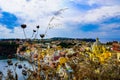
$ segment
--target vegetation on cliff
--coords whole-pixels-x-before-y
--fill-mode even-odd
[[[19,45],[14,42],[0,42],[0,59],[7,58],[9,54],[10,55],[13,57],[14,57],[14,55],[16,52],[18,46]]]

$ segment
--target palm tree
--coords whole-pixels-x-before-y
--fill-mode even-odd
[[[27,39],[26,34],[24,29],[28,26],[26,24],[22,24],[21,27],[22,28],[24,33],[25,39]]]

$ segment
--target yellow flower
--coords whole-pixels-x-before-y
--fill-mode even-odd
[[[29,54],[30,54],[30,50],[26,50],[26,53]]]
[[[58,65],[57,70],[57,72],[59,72],[61,65]]]
[[[67,58],[62,57],[60,58],[59,59],[60,64],[66,63],[67,62]]]
[[[88,47],[84,48],[88,51],[91,49]]]
[[[107,58],[111,57],[111,53],[109,52],[105,52],[107,53],[103,53],[103,57],[106,59],[109,59]]]
[[[103,53],[104,52],[106,52],[106,50],[105,46],[102,46]]]
[[[61,50],[63,48],[61,46],[57,46],[57,50]]]
[[[117,53],[117,59],[120,63],[120,53]]]
[[[95,56],[91,53],[89,53],[90,60],[91,59]]]
[[[94,57],[92,58],[94,62],[98,62],[98,58]]]
[[[96,69],[95,72],[95,73],[99,74],[100,73],[100,69]]]
[[[104,63],[105,59],[104,61],[104,57],[99,57],[99,59],[100,63]]]

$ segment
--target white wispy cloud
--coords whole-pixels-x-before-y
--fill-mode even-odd
[[[9,33],[10,32],[12,31],[9,29],[7,29],[7,27],[3,25],[0,25],[0,32],[3,33],[4,33],[4,31]]]
[[[43,21],[42,22],[43,25],[43,22],[48,20],[47,17],[50,17],[52,14],[51,13],[56,10],[61,9],[59,8],[63,6],[60,6],[60,5],[62,1],[60,0],[55,0],[57,1],[53,0],[49,1],[51,0],[44,1],[38,0],[32,0],[28,2],[29,1],[23,0],[13,0],[9,1],[3,0],[5,1],[1,0],[0,1],[1,9],[4,11],[6,11],[14,14],[19,18],[25,22],[29,22],[33,21],[37,23],[38,21],[40,24],[39,20]],[[44,19],[46,20],[43,20]]]
[[[115,16],[120,15],[120,9],[119,11],[120,7],[120,6],[103,6],[103,7],[96,9],[88,11],[86,15],[85,15],[83,19],[85,23],[86,22],[98,22],[110,17],[114,17]]]
[[[104,31],[108,31],[112,32],[110,31],[120,27],[120,23],[112,23],[110,24],[100,24],[101,28],[100,26],[100,30]]]
[[[96,4],[97,5],[105,6],[112,5],[119,5],[120,3],[120,1],[118,0],[70,0],[70,1],[75,3],[78,4],[85,4],[91,6]]]
[[[19,23],[23,23],[27,24],[27,30],[30,30],[31,31],[36,28],[36,25],[40,25],[40,29],[42,33],[44,33],[46,28],[47,28],[49,21],[54,15],[53,12],[60,10],[60,9],[65,8],[63,5],[60,5],[64,2],[60,0],[45,0],[47,1],[43,0],[30,0],[29,2],[26,0],[13,0],[9,1],[3,0],[5,1],[1,0],[0,1],[0,6],[2,10],[3,11],[4,11],[14,14],[16,16],[17,16]],[[54,20],[51,24],[52,26],[56,26],[57,25],[58,27],[58,24],[61,24],[60,21]],[[15,33],[13,34],[16,34],[17,36],[16,30],[20,30],[18,29],[20,28],[16,29],[18,28],[16,26],[13,32]],[[11,33],[7,32],[5,33],[11,34],[13,33]]]
[[[78,10],[74,16],[74,13],[72,17],[68,17],[68,20],[71,20],[72,22],[79,23],[89,23],[93,22],[91,23],[98,22],[99,22],[107,18],[112,17],[119,15],[120,15],[120,9],[119,11],[120,7],[120,6],[105,6],[95,9],[89,10],[83,13],[79,11]]]
[[[106,6],[107,4],[107,6],[111,5],[109,6],[114,5],[119,5],[120,3],[120,1],[118,0],[88,0],[88,2],[86,2],[90,5],[92,5],[96,4],[104,6],[105,5]]]
[[[0,25],[0,38],[7,38],[8,36],[7,37],[8,33],[9,33],[12,31],[5,26],[4,25]]]
[[[36,28],[37,25],[40,25],[40,28],[39,33],[44,33],[52,17],[56,17],[55,15],[60,13],[57,13],[58,10],[68,8],[68,9],[55,19],[51,22],[51,26],[58,26],[53,28],[56,28],[50,32],[49,33],[49,37],[52,36],[59,36],[62,31],[65,33],[66,31],[66,36],[78,36],[78,32],[80,35],[80,37],[87,37],[91,35],[92,35],[91,37],[99,35],[100,36],[110,36],[104,31],[108,28],[110,28],[111,25],[111,31],[113,26],[114,27],[117,24],[109,24],[108,26],[110,27],[105,27],[106,28],[102,27],[107,25],[108,24],[101,24],[101,23],[104,20],[110,17],[114,17],[115,16],[120,15],[120,5],[119,7],[120,1],[118,0],[79,0],[40,0],[4,0],[0,0],[0,7],[1,11],[9,12],[9,13],[13,14],[18,18],[18,22],[27,24],[27,26],[26,30],[27,36],[31,36],[32,34],[32,30]],[[11,37],[16,37],[23,38],[22,32],[20,26],[15,26],[11,34],[11,30],[7,28],[7,26],[0,25],[0,34],[2,34],[2,37],[0,38]],[[100,27],[99,32],[87,32],[77,31],[75,32],[73,31],[77,29],[74,26],[75,25],[80,24],[86,24],[89,23],[97,23],[102,25],[100,25]],[[82,12],[80,8],[80,5],[79,7],[74,5],[73,4],[83,4],[90,6],[97,5],[99,5],[99,7],[93,7],[93,8]],[[74,25],[72,26],[72,27],[69,25],[68,24]],[[74,3],[72,4],[68,4],[69,3]],[[73,32],[74,32],[74,34],[70,33]],[[6,33],[2,33],[2,31],[4,32]],[[70,34],[70,35],[68,34],[69,32]],[[84,35],[84,36],[82,35],[83,33]],[[1,17],[1,12],[0,15]],[[115,33],[110,33],[113,34]],[[78,27],[80,27],[79,25]],[[75,8],[76,7],[78,8]],[[63,17],[60,17],[61,16]]]

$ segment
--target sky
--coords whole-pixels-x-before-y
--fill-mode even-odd
[[[25,24],[28,26],[24,29],[26,34],[27,38],[31,38],[32,34],[33,34],[33,30],[37,30],[36,27],[37,26],[39,25],[40,26],[37,37],[39,40],[39,34],[43,34],[47,31],[45,38],[60,37],[79,38],[97,38],[95,37],[110,39],[108,38],[112,38],[115,39],[120,38],[120,0],[0,0],[0,39],[13,38],[25,38],[23,33],[23,29],[21,28],[21,24]],[[48,31],[47,29],[48,27]]]

